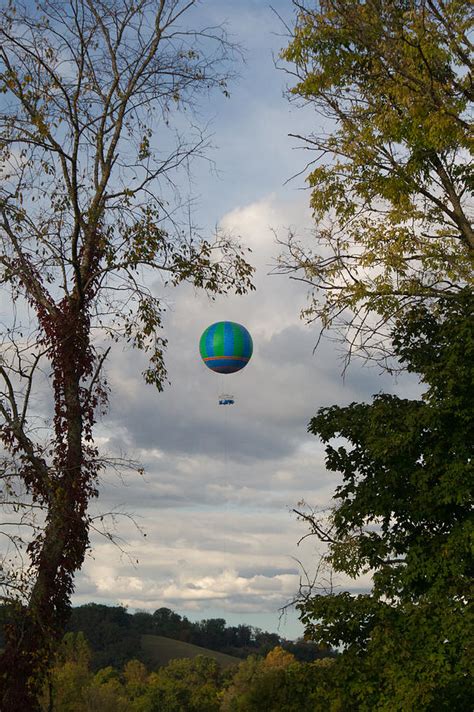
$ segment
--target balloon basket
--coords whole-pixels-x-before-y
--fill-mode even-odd
[[[233,395],[229,394],[220,394],[218,397],[218,404],[221,405],[232,405],[235,403],[235,399]]]

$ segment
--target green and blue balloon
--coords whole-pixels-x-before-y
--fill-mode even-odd
[[[220,321],[209,326],[202,334],[199,345],[201,357],[208,368],[218,373],[229,374],[234,373],[244,368],[252,356],[253,346],[251,335],[245,327],[240,324],[229,321]]]

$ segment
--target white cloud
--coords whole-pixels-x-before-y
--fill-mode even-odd
[[[108,369],[112,393],[111,413],[98,430],[105,450],[124,451],[144,462],[146,477],[126,476],[125,488],[107,474],[102,489],[100,507],[119,506],[137,515],[147,537],[139,540],[130,522],[120,523],[119,530],[129,542],[130,559],[140,561],[135,569],[113,549],[110,542],[95,541],[94,559],[88,561],[81,576],[76,601],[103,600],[151,610],[166,605],[181,612],[218,610],[236,614],[270,614],[290,600],[297,591],[302,571],[297,560],[312,574],[318,560],[312,539],[297,547],[297,541],[308,531],[290,510],[302,499],[319,508],[328,506],[339,478],[325,469],[323,446],[305,430],[310,418],[320,406],[366,399],[383,386],[378,373],[353,369],[343,382],[331,342],[324,342],[314,356],[314,335],[298,318],[298,300],[304,294],[285,278],[266,275],[275,247],[271,226],[278,230],[301,219],[302,230],[308,224],[300,199],[282,203],[277,196],[268,196],[249,205],[237,207],[222,218],[222,225],[252,246],[257,270],[257,292],[242,298],[218,298],[214,304],[188,287],[177,290],[167,325],[169,344],[167,360],[172,385],[161,395],[142,382],[140,357],[129,352],[116,353]],[[234,376],[220,378],[205,368],[198,355],[198,337],[208,324],[223,318],[239,321],[249,328],[254,338],[254,355],[248,367]],[[217,394],[222,384],[237,395],[236,405],[228,409],[217,406]],[[358,582],[341,579],[341,586],[364,587],[370,582],[368,577]]]
[[[110,472],[104,476],[99,503],[93,503],[94,512],[119,508],[134,515],[147,536],[143,539],[127,518],[118,519],[117,531],[127,542],[129,557],[121,555],[109,540],[92,535],[93,551],[78,577],[74,603],[105,602],[152,610],[163,605],[208,616],[223,611],[245,622],[247,616],[257,625],[289,600],[298,589],[301,561],[310,573],[318,560],[312,539],[296,546],[306,530],[290,511],[300,498],[319,508],[329,504],[337,478],[325,470],[323,448],[306,430],[308,421],[320,406],[370,398],[371,393],[392,385],[372,371],[350,370],[344,382],[340,377],[341,366],[333,345],[325,341],[313,356],[316,335],[298,319],[306,298],[306,286],[280,276],[268,276],[278,251],[273,230],[282,236],[290,226],[300,235],[308,235],[312,225],[307,194],[282,184],[303,166],[304,155],[293,152],[288,131],[311,132],[312,114],[292,110],[280,96],[284,80],[274,69],[269,47],[277,51],[285,40],[270,33],[282,28],[273,13],[257,1],[235,3],[212,0],[196,9],[213,22],[229,16],[230,28],[248,42],[249,54],[245,75],[229,102],[219,101],[209,110],[216,113],[214,142],[221,148],[214,156],[222,173],[220,179],[201,169],[193,183],[203,197],[198,217],[206,228],[216,223],[251,247],[257,291],[241,297],[218,297],[214,303],[185,284],[165,295],[171,306],[164,325],[169,343],[166,359],[172,385],[161,394],[143,383],[140,375],[146,365],[142,353],[113,349],[107,371],[112,390],[109,415],[95,428],[100,448],[115,456],[127,454],[144,462],[146,477],[125,473],[123,482]],[[203,366],[198,353],[199,334],[212,322],[227,318],[247,325],[254,339],[254,355],[247,368],[231,377],[218,377]],[[236,405],[227,411],[216,404],[220,388],[236,394]],[[287,1],[275,0],[278,11],[287,12]],[[163,288],[158,282],[152,286],[159,295]],[[302,632],[295,626],[287,634]]]

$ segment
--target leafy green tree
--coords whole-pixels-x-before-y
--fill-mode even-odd
[[[282,642],[280,637],[278,634],[272,633],[256,628],[253,632],[255,645],[257,649],[256,654],[265,656]]]
[[[226,641],[225,649],[233,650],[245,648],[249,648],[252,641],[252,630],[250,626],[244,624],[240,624],[237,626],[231,626],[225,629],[225,643]]]
[[[254,655],[251,655],[239,664],[239,665],[226,687],[222,696],[221,709],[222,712],[232,712],[236,710],[246,692],[251,686],[261,666],[261,660]]]
[[[474,415],[471,401],[474,390],[474,297],[467,289],[460,297],[440,300],[435,312],[419,306],[399,322],[393,334],[394,351],[409,371],[417,373],[427,388],[421,400],[409,400],[386,394],[377,395],[372,402],[322,408],[310,423],[309,430],[326,442],[327,469],[342,474],[343,483],[335,489],[336,505],[326,526],[316,515],[303,514],[315,534],[329,545],[327,561],[336,570],[356,579],[361,573],[373,572],[372,591],[356,595],[347,592],[310,595],[299,604],[307,635],[319,643],[344,648],[333,665],[333,683],[344,709],[375,710],[468,710],[472,700],[472,612],[473,471]]]
[[[67,632],[64,636],[57,652],[56,658],[56,662],[60,664],[67,662],[71,662],[76,663],[85,669],[89,668],[92,656],[92,652],[87,640],[82,632],[75,633]]]
[[[124,672],[125,686],[121,681],[119,672],[111,666],[101,669],[94,674],[89,667],[91,652],[82,633],[67,633],[59,648],[55,663],[49,672],[48,681],[40,698],[40,707],[43,712],[105,712],[130,712],[134,702],[143,692],[145,688],[146,677],[143,673],[143,665],[137,661],[131,661]]]
[[[328,703],[328,692],[331,696],[330,701],[335,701],[330,683],[329,667],[332,661],[319,661],[311,664],[297,662],[292,654],[277,645],[263,660],[253,656],[242,662],[224,691],[222,697],[221,712],[304,712],[327,712],[330,707]]]
[[[182,620],[181,616],[170,609],[165,607],[162,607],[154,611],[152,619],[152,629],[153,634],[159,635],[176,639],[178,639],[181,630]]]
[[[152,614],[144,611],[138,611],[133,614],[132,621],[132,626],[135,630],[141,634],[150,634],[153,630],[153,619]]]
[[[92,653],[83,633],[78,633],[66,633],[57,651],[55,662],[48,672],[48,678],[44,686],[40,701],[41,709],[45,712],[53,709],[59,712],[86,712],[82,692],[94,678],[89,667]]]
[[[219,666],[215,660],[200,655],[195,658],[174,660],[165,667],[150,675],[145,695],[139,703],[138,708],[144,712],[218,712],[220,705],[219,698],[220,676]]]
[[[199,623],[197,644],[215,650],[221,650],[226,647],[226,621],[221,618],[217,618],[213,619],[207,619],[203,620]]]
[[[73,608],[67,626],[67,630],[82,631],[86,637],[92,649],[91,668],[95,671],[107,666],[121,668],[129,659],[140,656],[141,650],[139,633],[133,626],[133,617],[129,615],[123,606],[108,606],[92,603]]]
[[[134,700],[144,695],[148,679],[148,672],[145,666],[141,661],[134,659],[128,661],[124,667],[123,674],[127,694],[130,700]]]
[[[163,288],[187,282],[211,295],[230,291],[241,293],[250,288],[251,269],[238,245],[223,235],[203,240],[189,224],[186,207],[178,218],[183,201],[174,186],[178,170],[205,153],[207,139],[191,117],[198,98],[213,89],[225,92],[234,50],[220,27],[202,30],[188,25],[186,14],[198,0],[42,0],[1,4],[0,14],[0,260],[2,289],[15,308],[0,334],[0,439],[7,456],[1,467],[13,502],[40,516],[35,520],[25,515],[25,558],[30,566],[18,592],[15,578],[2,575],[0,582],[18,597],[17,617],[9,624],[0,664],[0,705],[5,712],[38,709],[37,695],[68,616],[75,575],[87,551],[92,518],[88,511],[89,501],[98,494],[98,475],[107,463],[94,444],[93,431],[97,416],[105,413],[108,389],[102,370],[110,348],[103,344],[107,336],[148,353],[149,363],[144,372],[145,381],[161,389],[165,380],[163,353],[167,341],[161,332],[163,301],[149,285],[161,276]],[[51,427],[37,427],[35,397],[47,388],[46,402],[53,404]]]
[[[51,704],[53,705],[52,709],[62,712],[86,712],[86,708],[82,694],[92,680],[93,674],[86,668],[78,663],[70,662],[65,662],[54,667],[51,676],[51,680],[48,693],[44,693],[40,699],[41,709],[45,711],[51,709]]]
[[[130,702],[126,691],[120,681],[118,673],[115,669],[109,666],[109,667],[99,670],[90,681],[88,685],[81,691],[81,696],[84,701],[87,712],[130,712]]]
[[[291,234],[280,260],[280,269],[311,285],[311,302],[302,314],[310,321],[321,319],[323,327],[339,328],[354,348],[383,359],[386,349],[384,324],[414,303],[457,292],[460,287],[473,281],[474,233],[470,216],[472,132],[472,14],[468,3],[458,0],[327,0],[302,2],[294,0],[297,16],[291,43],[282,53],[294,82],[289,96],[313,106],[319,115],[319,129],[308,136],[297,136],[314,155],[307,180],[311,189],[311,205],[316,223],[316,248],[308,248]]]
[[[295,641],[285,641],[284,646],[283,644],[284,649],[293,654],[296,659],[300,662],[312,662],[316,660],[320,660],[326,658],[333,658],[336,653],[326,646],[318,646],[312,641],[301,638]]]

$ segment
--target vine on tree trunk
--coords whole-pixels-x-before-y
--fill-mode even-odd
[[[89,499],[97,496],[97,478],[100,467],[97,448],[93,444],[93,429],[97,408],[105,409],[107,401],[106,385],[92,378],[97,361],[90,342],[90,306],[95,293],[94,280],[89,280],[87,290],[76,289],[55,304],[32,290],[27,277],[22,279],[24,288],[28,293],[31,307],[35,309],[42,334],[39,343],[45,348],[51,365],[55,408],[54,417],[54,440],[47,452],[28,454],[20,444],[24,426],[12,418],[2,430],[2,440],[11,453],[20,459],[23,479],[31,499],[45,506],[47,511],[45,527],[30,543],[27,549],[30,559],[30,568],[36,572],[36,579],[26,607],[18,601],[13,608],[11,622],[6,629],[6,646],[2,657],[3,681],[7,675],[10,680],[7,693],[3,696],[3,710],[17,710],[26,704],[32,710],[44,678],[45,666],[58,639],[61,635],[69,613],[74,573],[81,567],[89,542],[89,518],[87,512]],[[21,684],[27,670],[30,683],[26,691]],[[91,268],[93,274],[100,257],[96,252]],[[41,285],[41,276],[32,272],[36,286]],[[11,686],[13,678],[18,678],[19,686]]]

